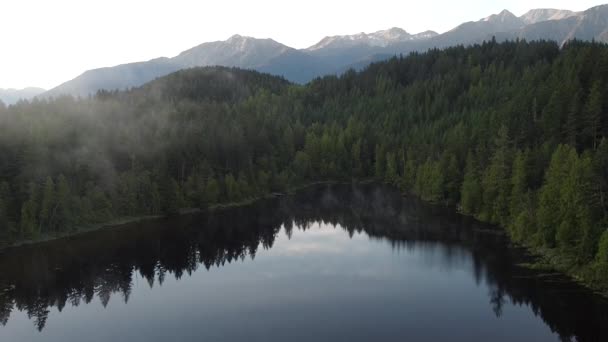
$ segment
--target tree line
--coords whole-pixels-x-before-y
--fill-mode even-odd
[[[608,203],[608,117],[607,113],[608,47],[600,43],[573,41],[560,48],[555,42],[491,41],[482,44],[416,53],[373,64],[361,72],[349,71],[342,75],[319,78],[306,85],[293,85],[280,78],[251,71],[217,67],[184,70],[129,91],[103,91],[92,97],[80,99],[68,97],[21,102],[10,107],[0,106],[0,233],[7,242],[67,233],[92,224],[127,216],[173,214],[184,208],[204,208],[217,203],[237,202],[319,180],[352,180],[373,178],[390,183],[427,201],[452,205],[465,214],[505,227],[515,241],[558,255],[573,272],[597,284],[608,284]]]

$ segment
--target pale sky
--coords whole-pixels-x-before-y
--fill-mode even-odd
[[[36,86],[49,89],[90,69],[150,59],[163,56],[172,57],[189,48],[208,41],[224,40],[237,33],[258,38],[271,38],[295,48],[304,48],[314,44],[327,35],[350,34],[375,31],[392,27],[400,27],[411,33],[432,30],[442,33],[463,22],[477,20],[507,8],[518,16],[533,8],[558,8],[579,11],[601,4],[602,1],[580,0],[420,0],[416,1],[402,0],[308,0],[295,2],[284,0],[226,0],[208,1],[198,0],[0,0],[0,88],[22,88],[28,86]]]

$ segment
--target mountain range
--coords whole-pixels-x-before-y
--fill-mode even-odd
[[[41,88],[31,87],[21,89],[0,89],[0,101],[6,105],[10,105],[15,103],[20,100],[28,100],[33,98],[45,92],[46,90]]]
[[[101,89],[113,90],[139,86],[154,79],[184,68],[217,65],[250,69],[282,76],[292,82],[305,83],[316,77],[328,74],[338,74],[350,68],[360,69],[372,62],[388,58],[397,54],[406,54],[416,51],[425,51],[432,48],[442,48],[461,44],[465,45],[477,43],[494,38],[499,41],[517,39],[536,40],[543,39],[556,41],[561,44],[573,39],[592,40],[608,42],[608,5],[600,5],[581,12],[552,9],[534,9],[519,17],[506,10],[479,20],[464,23],[442,34],[431,31],[411,34],[400,28],[392,28],[378,32],[326,37],[311,47],[304,49],[295,49],[271,39],[258,39],[245,36],[235,35],[224,41],[208,42],[189,49],[172,58],[163,57],[148,61],[125,64],[112,67],[89,70],[77,77],[46,92],[43,96],[55,96],[66,94],[85,96]]]

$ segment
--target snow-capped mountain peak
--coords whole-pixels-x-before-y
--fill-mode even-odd
[[[226,41],[226,44],[232,46],[235,50],[239,51],[243,51],[247,50],[248,46],[252,44],[255,40],[254,38],[245,36],[242,36],[238,34],[236,34],[232,36]]]
[[[567,10],[551,9],[533,9],[524,14],[520,18],[527,25],[545,21],[554,20],[559,20],[574,16],[579,13]]]
[[[413,38],[417,40],[429,39],[439,35],[437,32],[430,30],[426,30],[428,31],[421,32],[413,35]]]
[[[382,39],[388,41],[398,41],[412,37],[409,33],[400,28],[394,27],[389,29],[385,30],[378,31],[370,34],[367,36],[378,39]]]
[[[511,22],[515,20],[520,20],[514,14],[509,11],[505,9],[505,10],[501,11],[500,13],[491,15],[488,17],[482,19],[481,21],[490,22],[502,23]]]
[[[426,31],[419,34],[413,35],[402,29],[397,27],[394,27],[389,29],[368,33],[363,32],[352,35],[347,35],[329,36],[324,38],[318,43],[308,48],[307,51],[314,51],[329,48],[348,48],[358,46],[385,47],[395,43],[398,43],[407,41],[427,39],[437,35],[437,33],[432,31]]]
[[[254,67],[293,49],[290,48],[271,39],[260,39],[252,37],[235,34],[226,40],[206,43],[200,45],[185,51],[172,59],[172,61],[179,65],[190,66],[223,65],[227,66],[248,67]]]

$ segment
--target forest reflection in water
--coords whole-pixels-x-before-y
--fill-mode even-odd
[[[487,312],[496,319],[500,319],[505,306],[526,307],[562,340],[595,341],[608,341],[608,306],[605,301],[556,274],[541,274],[516,265],[530,260],[521,249],[510,246],[502,230],[453,213],[451,209],[432,206],[405,197],[389,187],[371,184],[367,185],[323,185],[304,190],[295,195],[262,201],[250,206],[145,222],[98,231],[66,239],[0,251],[0,324],[0,338],[12,323],[11,316],[19,312],[26,313],[36,329],[44,333],[52,308],[62,313],[66,306],[95,305],[95,297],[105,309],[113,295],[128,303],[138,279],[145,279],[150,288],[161,286],[168,279],[178,280],[190,276],[204,268],[211,271],[204,276],[210,277],[228,264],[256,262],[256,254],[273,249],[279,259],[281,248],[307,256],[322,254],[318,249],[331,248],[337,253],[349,253],[349,240],[332,239],[329,234],[314,237],[307,244],[283,243],[295,234],[305,235],[314,232],[347,232],[350,237],[369,239],[389,244],[394,253],[415,254],[430,266],[439,265],[442,273],[458,270],[469,270],[477,285],[473,291],[487,291]],[[446,292],[450,289],[450,275],[446,275],[441,286]],[[447,302],[442,310],[458,313],[458,308],[450,308]],[[383,291],[381,278],[377,291]]]

